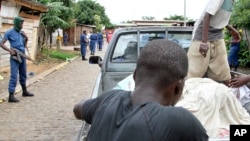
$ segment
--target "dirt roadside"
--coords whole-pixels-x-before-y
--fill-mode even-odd
[[[47,70],[52,68],[61,63],[65,61],[62,60],[54,59],[50,59],[46,60],[42,62],[41,61],[38,65],[28,62],[27,63],[27,73],[30,74],[37,75]],[[4,78],[8,78],[10,75],[10,67],[4,67],[0,69],[0,76],[1,74]]]

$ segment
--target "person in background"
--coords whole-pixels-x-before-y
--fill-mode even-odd
[[[19,102],[19,100],[14,96],[15,90],[17,83],[18,79],[17,77],[19,76],[19,81],[22,88],[23,93],[22,94],[23,97],[30,97],[35,95],[27,91],[26,83],[27,75],[26,76],[27,72],[26,70],[27,68],[26,63],[26,59],[21,56],[20,55],[21,59],[20,61],[14,58],[17,58],[17,54],[14,50],[10,49],[12,48],[16,49],[25,54],[25,47],[27,48],[26,43],[27,45],[28,39],[28,38],[26,34],[22,31],[24,19],[21,17],[15,17],[14,20],[14,26],[13,28],[8,30],[4,35],[4,37],[1,42],[0,45],[3,49],[9,52],[11,56],[10,57],[10,77],[8,89],[9,95],[8,102]],[[5,44],[7,40],[9,41],[11,48],[8,48]]]
[[[110,30],[107,36],[107,42],[109,43],[110,42],[112,38],[112,34]]]
[[[108,32],[106,30],[105,35],[105,37],[108,44]]]
[[[240,41],[240,35],[236,29],[229,25],[229,21],[231,16],[232,10],[234,4],[234,0],[209,0],[206,7],[199,20],[196,21],[193,32],[193,39],[188,52],[189,65],[189,69],[187,78],[202,77],[206,76],[218,82],[222,82],[227,85],[228,85],[230,78],[231,80],[230,69],[228,64],[227,53],[223,33],[223,29],[226,27],[232,34],[236,40]]]
[[[88,44],[88,40],[86,36],[86,31],[84,30],[80,37],[81,50],[82,60],[87,60],[86,57],[86,49]]]
[[[101,32],[97,34],[98,41],[98,45],[99,51],[102,51],[103,43],[103,36],[102,32]]]
[[[68,33],[66,31],[63,36],[64,47],[65,46],[69,45],[68,44]]]
[[[151,41],[143,48],[139,57],[133,77],[135,81],[135,88],[133,92],[121,90],[111,90],[104,93],[95,99],[83,100],[75,105],[73,111],[77,119],[84,120],[91,125],[90,129],[87,136],[87,140],[96,141],[104,140],[109,141],[190,141],[208,141],[208,136],[204,128],[196,117],[184,108],[174,106],[181,96],[184,84],[184,80],[187,74],[188,68],[188,62],[186,52],[175,42],[163,39],[158,39]]]
[[[238,65],[239,67],[238,54],[240,50],[240,41],[238,40],[233,36],[230,38],[232,38],[230,42],[230,49],[228,57],[229,67],[230,65],[230,70],[237,71]],[[233,34],[231,31],[230,34]]]
[[[88,42],[87,49],[85,50],[91,50],[90,47],[90,37],[92,33],[92,31],[88,31],[90,32],[87,32],[86,38],[87,36]]]
[[[90,47],[91,55],[94,55],[97,43],[97,38],[98,40],[96,32],[93,32],[90,36]]]

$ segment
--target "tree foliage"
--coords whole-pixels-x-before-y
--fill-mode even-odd
[[[233,13],[231,19],[231,23],[239,27],[242,27],[250,29],[250,4],[249,0],[237,0],[239,1],[235,2],[235,7],[234,5]]]
[[[233,10],[233,12],[229,23],[235,26],[239,29],[243,31],[242,38],[240,45],[239,59],[240,65],[244,67],[248,65],[245,64],[248,64],[250,59],[250,54],[249,50],[250,48],[249,43],[250,43],[247,31],[249,31],[250,29],[250,4],[249,0],[237,0],[235,3]]]
[[[96,21],[95,20],[95,15],[98,15],[100,18],[100,24],[102,24],[106,26],[110,26],[111,25],[110,20],[107,16],[105,12],[105,8],[98,3],[94,2],[96,1],[88,0],[84,0],[82,1],[78,1],[75,8],[75,18],[76,18],[78,23],[85,24],[94,25]]]
[[[165,17],[164,20],[180,20],[184,21],[184,16],[180,15],[170,15],[170,17]],[[186,17],[186,19],[187,19],[187,18]]]
[[[94,15],[94,21],[96,28],[97,32],[101,32],[103,25],[101,23],[101,19],[99,15]]]
[[[58,0],[39,0],[37,1],[47,6],[48,7],[48,11],[47,13],[43,13],[41,17],[40,24],[41,29],[40,30],[39,36],[41,44],[38,45],[42,46],[47,45],[47,40],[50,39],[50,47],[52,47],[52,34],[56,29],[61,28],[68,28],[73,25],[71,25],[71,21],[73,17],[72,13],[68,6],[64,6],[64,3],[62,2],[58,2]]]
[[[70,7],[72,3],[72,1],[70,0],[39,0],[37,1],[47,6],[48,7],[48,11],[47,13],[43,13],[41,19],[40,23],[48,29],[52,31],[53,33],[56,29],[61,28],[68,28],[73,25],[71,23],[71,22],[74,17],[73,13],[73,9],[71,8]]]
[[[69,27],[69,23],[59,16],[63,15],[62,11],[65,11],[69,9],[61,4],[64,4],[61,2],[50,2],[52,3],[48,3],[47,5],[49,8],[48,13],[43,14],[41,19],[41,23],[45,25],[47,27],[52,28],[53,32],[56,29],[60,28],[64,28]]]

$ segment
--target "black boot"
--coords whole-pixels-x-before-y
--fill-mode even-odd
[[[8,102],[19,102],[19,100],[14,97],[14,93],[9,93],[9,97]]]
[[[82,58],[83,62],[84,61],[89,59],[84,58],[86,57],[84,55]]]
[[[22,86],[22,90],[23,90],[22,96],[26,97],[30,97],[35,95],[27,91],[26,85],[20,85]]]

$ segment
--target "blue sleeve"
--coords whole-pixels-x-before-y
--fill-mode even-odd
[[[11,30],[9,30],[5,32],[3,40],[4,39],[9,40],[10,34],[11,34]]]
[[[82,42],[83,41],[82,36],[84,35],[81,35],[80,38],[80,42]]]

